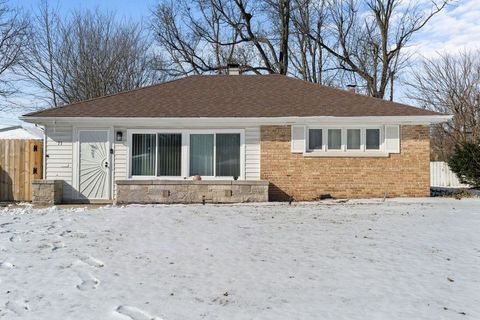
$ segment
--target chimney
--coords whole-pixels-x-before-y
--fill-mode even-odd
[[[348,84],[350,85],[347,85],[347,91],[354,94],[356,93],[356,85],[352,84]]]
[[[231,63],[230,62],[227,66],[227,74],[230,75],[240,75],[240,73],[239,64]]]

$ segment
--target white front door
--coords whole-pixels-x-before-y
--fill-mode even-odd
[[[79,133],[79,191],[82,198],[91,199],[109,199],[110,160],[109,145],[109,130],[80,130]]]

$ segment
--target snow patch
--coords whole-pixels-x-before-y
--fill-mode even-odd
[[[78,258],[86,264],[92,267],[99,268],[105,267],[104,266],[105,264],[100,260],[90,256],[82,256]]]
[[[18,301],[7,301],[5,305],[6,308],[19,316],[24,316],[30,309],[30,308],[26,300],[20,300]]]
[[[14,264],[10,263],[11,262],[3,261],[5,262],[0,262],[0,268],[5,269],[12,269],[14,268]]]
[[[125,306],[121,305],[116,308],[116,312],[120,314],[128,317],[133,320],[161,320],[161,318],[155,317],[153,317],[144,311],[135,307],[129,306]]]
[[[237,319],[355,319],[480,319],[480,268],[480,201],[475,199],[386,199],[385,203],[377,200],[328,201],[315,203],[226,205],[158,205],[107,207],[93,209],[57,207],[35,209],[29,206],[0,209],[0,318],[47,320],[52,319],[160,319]],[[17,317],[11,309],[25,313]]]

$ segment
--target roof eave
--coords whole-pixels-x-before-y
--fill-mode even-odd
[[[21,116],[20,119],[26,122],[44,125],[53,125],[61,123],[71,125],[94,125],[133,126],[190,126],[211,125],[222,126],[267,125],[290,124],[316,124],[320,123],[345,124],[351,123],[356,124],[360,123],[365,124],[409,124],[413,125],[417,124],[422,125],[435,124],[448,121],[454,116],[448,115],[422,115],[420,116],[372,116],[350,117],[317,116],[311,117],[211,117],[172,117],[160,118],[122,117],[47,117]]]

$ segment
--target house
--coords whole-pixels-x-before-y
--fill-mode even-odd
[[[345,198],[374,197],[429,196],[429,125],[446,121],[450,116],[401,104],[365,96],[280,75],[235,75],[235,69],[230,75],[192,76],[160,84],[27,114],[22,119],[45,127],[46,180],[63,180],[63,201],[113,200],[120,203],[139,202],[193,202],[208,201],[221,202],[283,200],[313,200],[325,195]]]

